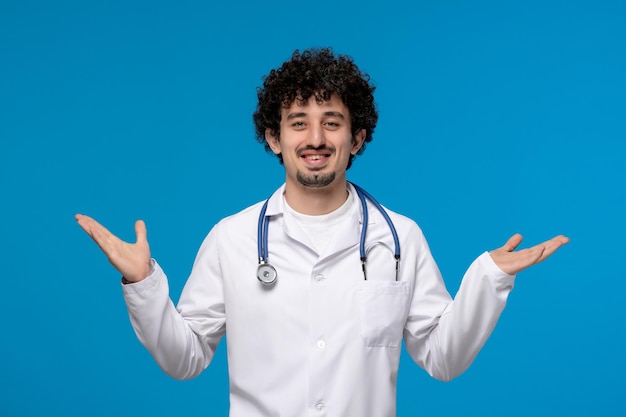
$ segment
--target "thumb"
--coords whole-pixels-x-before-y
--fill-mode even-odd
[[[135,227],[136,239],[137,243],[147,243],[147,229],[144,221],[142,220],[137,220],[135,223]]]
[[[508,240],[502,248],[503,249],[508,252],[511,252],[515,250],[519,245],[522,242],[523,238],[521,234],[517,233],[510,238]]]

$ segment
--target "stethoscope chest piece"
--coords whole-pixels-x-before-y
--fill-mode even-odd
[[[270,285],[276,283],[277,274],[276,269],[271,265],[267,263],[260,263],[257,269],[257,277],[259,281],[265,285]]]

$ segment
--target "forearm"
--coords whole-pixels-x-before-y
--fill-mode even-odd
[[[127,306],[131,323],[139,340],[147,349],[164,372],[176,379],[189,379],[195,377],[207,367],[213,357],[218,342],[202,344],[199,337],[192,329],[190,325],[176,309],[170,298],[167,278],[157,263],[153,262],[153,270],[150,276],[138,283],[123,286],[123,293]]]
[[[464,372],[471,364],[491,334],[506,304],[507,297],[513,287],[514,277],[499,270],[486,252],[475,260],[466,272],[460,287],[453,301],[449,302],[441,314],[436,325],[432,328],[425,341],[407,338],[407,348],[415,354],[414,359],[419,363],[435,378],[446,381],[454,378]]]

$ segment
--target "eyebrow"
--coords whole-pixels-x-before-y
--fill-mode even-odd
[[[336,111],[328,111],[323,113],[323,116],[328,117],[337,117],[343,120],[345,120],[345,119],[344,115],[340,112]],[[296,113],[291,113],[287,115],[287,120],[291,120],[296,118],[305,117],[307,116],[307,113],[303,112],[294,112]]]

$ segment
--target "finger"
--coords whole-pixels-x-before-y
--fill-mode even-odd
[[[515,261],[511,265],[511,269],[517,273],[525,269],[542,261],[545,248],[543,245],[535,245],[537,246],[517,251],[510,255],[515,257]]]
[[[542,261],[547,258],[551,255],[558,249],[565,244],[569,243],[569,238],[562,235],[559,235],[547,241],[542,244],[545,248],[543,252],[542,257],[540,261]]]
[[[511,252],[515,250],[519,245],[522,241],[523,239],[522,235],[518,233],[519,234],[514,234],[505,244],[502,248],[504,250],[508,252]]]
[[[562,235],[560,235],[542,243],[531,248],[527,249],[534,259],[534,261],[530,264],[528,266],[540,263],[542,262],[550,256],[559,248],[569,242],[569,238]]]
[[[86,232],[89,234],[89,229],[88,225],[91,218],[85,215],[79,214],[75,214],[75,219],[80,227]]]
[[[568,243],[569,243],[570,239],[567,237],[563,235],[559,235],[549,240],[550,244],[556,244],[558,248],[559,247]]]
[[[104,253],[109,255],[113,246],[119,242],[119,239],[97,221],[90,217],[85,215],[77,214],[76,219],[78,223]]]
[[[137,220],[135,223],[136,242],[139,243],[146,243],[147,241],[147,229],[144,221],[142,220]]]
[[[519,252],[526,252],[527,262],[526,267],[533,265],[542,261],[546,248],[544,245],[537,245],[533,247]]]
[[[80,227],[88,234],[93,238],[95,233],[97,234],[103,230],[105,231],[104,234],[111,233],[99,223],[92,218],[88,216],[80,214],[77,214],[75,217]]]

